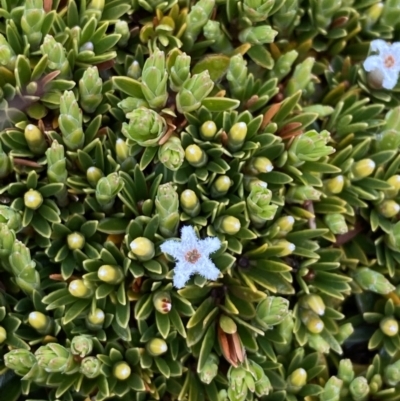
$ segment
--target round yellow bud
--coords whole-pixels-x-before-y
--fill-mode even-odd
[[[76,232],[69,234],[67,237],[67,243],[70,250],[76,250],[81,249],[84,247],[85,243],[85,238],[82,234],[78,232]]]
[[[395,216],[399,213],[400,209],[400,205],[393,200],[386,200],[384,201],[378,205],[378,209],[380,214],[387,218],[391,218]]]
[[[24,136],[29,145],[30,143],[34,144],[36,143],[40,143],[44,140],[44,136],[40,129],[32,124],[28,124],[25,129],[24,132]]]
[[[294,387],[303,387],[307,382],[307,374],[306,370],[302,368],[298,368],[290,375],[288,379],[289,385],[293,386]]]
[[[326,188],[329,193],[333,194],[337,194],[341,193],[344,187],[345,180],[344,179],[343,175],[339,175],[335,177],[326,181]]]
[[[292,216],[282,216],[274,223],[273,227],[277,232],[276,237],[280,238],[284,238],[290,231],[292,231],[295,221],[294,217]]]
[[[115,148],[118,162],[121,163],[129,157],[129,148],[127,144],[123,139],[119,138],[116,142]]]
[[[400,175],[393,175],[393,176],[389,178],[386,182],[393,187],[393,189],[389,189],[384,191],[386,199],[387,198],[391,198],[395,197],[398,193],[400,189]]]
[[[207,121],[203,123],[200,129],[200,133],[203,138],[203,139],[208,140],[212,139],[215,135],[217,131],[217,127],[215,123],[212,121]]]
[[[40,192],[36,191],[37,190],[29,189],[24,195],[24,203],[27,208],[34,210],[38,209],[42,204],[43,202],[43,198]]]
[[[7,333],[5,329],[1,326],[0,327],[0,344],[4,343],[4,342],[7,338]]]
[[[361,179],[365,178],[371,175],[375,169],[376,165],[374,161],[371,159],[363,159],[353,164],[352,169],[351,169],[354,179],[358,180]]]
[[[104,282],[110,284],[119,284],[124,279],[124,275],[122,270],[120,267],[116,266],[106,265],[104,265],[99,268],[98,273],[98,278]]]
[[[302,299],[302,303],[304,306],[309,308],[318,315],[322,316],[323,314],[324,316],[326,306],[325,305],[323,300],[319,295],[315,294],[308,294],[310,295],[305,295]]]
[[[131,374],[131,369],[129,365],[125,362],[121,362],[123,361],[116,363],[113,368],[113,375],[116,379],[121,380],[125,380],[129,378]]]
[[[28,95],[35,95],[38,89],[38,83],[36,82],[30,82],[26,87],[26,91]]]
[[[281,240],[274,241],[273,244],[279,247],[282,247],[283,249],[279,255],[281,257],[287,256],[293,253],[296,248],[295,244],[291,243],[288,241],[284,239],[279,239]]]
[[[104,311],[98,308],[96,308],[93,314],[91,311],[88,315],[88,321],[94,325],[101,325],[104,323],[105,317]]]
[[[248,176],[244,177],[244,184],[245,188],[249,193],[255,187],[267,188],[268,186],[269,185],[265,182],[255,177],[251,177]]]
[[[398,322],[394,318],[388,317],[383,319],[380,323],[380,327],[383,333],[387,336],[391,337],[397,335],[399,330],[399,326]]]
[[[30,326],[39,331],[46,329],[49,323],[49,319],[47,316],[40,312],[34,311],[36,312],[31,312],[28,317],[28,321],[30,325]]]
[[[146,346],[147,351],[153,356],[159,356],[167,352],[168,348],[167,343],[162,339],[158,338],[154,338],[147,343]]]
[[[269,159],[265,157],[256,157],[253,161],[253,167],[260,173],[268,173],[272,171],[273,169],[273,165]]]
[[[85,298],[91,295],[92,293],[91,289],[90,289],[85,285],[84,281],[80,279],[76,279],[71,281],[68,288],[70,294],[78,298]]]
[[[310,332],[314,334],[318,334],[322,332],[324,328],[324,324],[323,322],[317,314],[309,310],[302,310],[300,314],[301,319],[303,323]]]
[[[242,122],[238,122],[232,126],[228,134],[228,139],[232,140],[236,142],[240,142],[244,141],[245,138],[247,133],[247,127],[246,123]]]
[[[104,177],[104,175],[102,171],[99,168],[95,167],[90,167],[87,169],[86,176],[89,183],[92,187],[96,187],[97,184],[100,179]]]
[[[195,192],[189,189],[186,189],[188,190],[184,190],[181,194],[180,199],[181,206],[187,209],[192,209],[196,207],[198,205],[199,201],[197,196]]]
[[[197,145],[193,144],[194,145],[189,145],[185,150],[185,157],[188,162],[195,167],[201,167],[206,164],[208,159],[204,151]]]
[[[229,190],[230,186],[232,185],[232,181],[231,180],[228,176],[224,175],[222,175],[217,178],[212,185],[211,191],[211,195],[214,197],[222,196],[226,194]]]
[[[221,230],[225,233],[229,235],[234,235],[240,230],[241,226],[240,220],[235,217],[231,216],[226,216],[222,218],[221,225]]]
[[[138,237],[131,242],[130,245],[131,252],[139,259],[143,261],[145,261],[149,260],[153,258],[155,254],[155,250],[154,243],[148,239],[144,237]]]
[[[238,122],[232,126],[228,133],[228,149],[233,152],[239,151],[241,147],[242,147],[246,137],[247,133],[247,127],[246,123],[242,122]]]

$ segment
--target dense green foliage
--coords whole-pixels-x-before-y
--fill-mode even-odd
[[[182,401],[329,401],[400,400],[400,154],[400,86],[394,86],[400,70],[400,51],[389,43],[400,40],[400,0],[0,0],[0,398],[9,401],[177,400]]]

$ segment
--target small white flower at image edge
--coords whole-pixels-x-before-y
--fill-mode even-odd
[[[172,256],[176,261],[173,280],[174,286],[179,289],[183,287],[193,274],[198,274],[209,280],[215,281],[221,272],[214,264],[208,256],[217,251],[221,246],[220,240],[216,237],[208,237],[204,239],[199,239],[196,234],[195,229],[191,226],[184,226],[181,231],[181,241],[171,240],[165,241],[160,247],[161,251]]]
[[[368,72],[380,74],[382,79],[382,86],[386,89],[392,89],[396,86],[398,79],[398,75],[400,71],[400,42],[390,44],[380,39],[371,41],[370,50],[374,52],[379,52],[379,54],[374,54],[367,57],[363,64],[365,70]]]

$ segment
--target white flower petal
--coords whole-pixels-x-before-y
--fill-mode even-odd
[[[198,242],[198,248],[199,250],[202,255],[207,256],[217,251],[221,246],[221,241],[216,237],[208,237]]]
[[[365,70],[369,72],[374,70],[377,69],[381,71],[384,67],[383,66],[382,58],[380,56],[372,55],[374,56],[370,56],[364,61],[363,66]]]
[[[194,273],[193,269],[188,268],[188,264],[183,262],[178,262],[174,269],[174,273],[173,282],[174,286],[179,289],[180,288],[184,287],[186,283],[190,278],[190,276]]]
[[[214,252],[220,248],[221,244],[220,240],[215,237],[209,237],[203,240],[199,240],[193,227],[191,226],[186,226],[182,228],[181,241],[169,240],[165,241],[160,247],[161,251],[173,256],[177,262],[174,270],[173,283],[176,288],[182,288],[194,273],[198,274],[209,280],[215,280],[220,276],[220,271],[207,255]],[[186,259],[188,251],[196,250],[200,255],[199,259],[195,261],[195,263],[188,262]]]
[[[195,265],[196,266],[195,271],[206,279],[215,281],[219,277],[220,271],[209,258],[202,256],[197,262]]]
[[[396,85],[398,81],[398,71],[394,70],[392,71],[385,69],[387,70],[383,71],[384,75],[384,80],[383,78],[382,86],[386,89],[393,89]]]
[[[168,240],[161,244],[160,248],[162,252],[168,254],[172,256],[176,259],[178,259],[182,257],[182,249],[181,244],[179,241],[173,240]]]
[[[396,42],[392,44],[391,49],[391,54],[395,61],[395,66],[393,67],[399,71],[400,71],[400,42]]]
[[[370,46],[371,51],[379,51],[380,53],[384,52],[389,51],[390,45],[385,41],[380,39],[376,39],[376,40],[371,41]]]
[[[182,245],[185,249],[190,250],[194,249],[198,247],[198,238],[194,229],[192,226],[184,226],[181,231],[181,235]]]

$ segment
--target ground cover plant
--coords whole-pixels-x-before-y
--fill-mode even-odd
[[[143,401],[147,400],[182,401],[327,401],[400,400],[400,154],[400,0],[0,0],[0,398],[9,401]]]

